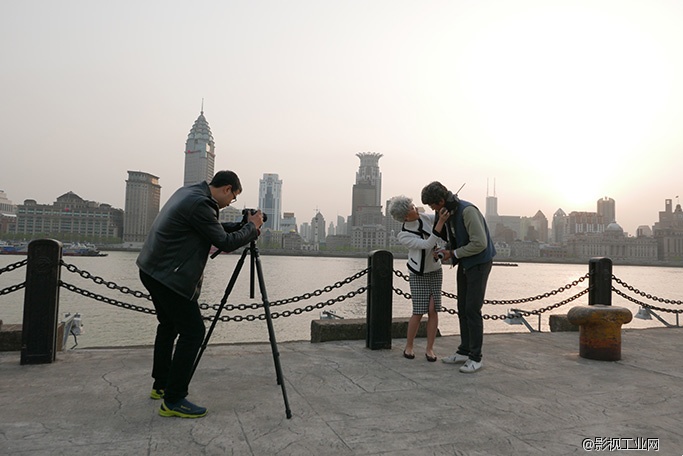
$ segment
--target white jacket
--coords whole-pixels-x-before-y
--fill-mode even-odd
[[[397,236],[398,241],[409,249],[407,266],[409,270],[418,275],[435,271],[441,268],[441,261],[434,259],[433,254],[434,248],[440,240],[433,232],[434,220],[434,214],[429,214],[419,213],[419,219],[411,222],[404,222],[401,230]]]

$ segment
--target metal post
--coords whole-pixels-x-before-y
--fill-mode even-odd
[[[391,349],[392,312],[393,294],[392,282],[393,276],[393,256],[391,252],[383,250],[371,251],[368,258],[369,273],[368,277],[367,322],[366,347],[373,350],[380,349]]]
[[[589,259],[589,305],[612,305],[612,259],[604,257]]]
[[[56,343],[58,316],[59,286],[61,268],[62,248],[61,242],[49,239],[31,241],[28,247],[28,255],[22,331],[22,343],[20,364],[37,364],[52,363],[56,358]]]

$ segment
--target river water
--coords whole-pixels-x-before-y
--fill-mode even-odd
[[[156,323],[154,315],[132,311],[83,296],[61,287],[59,314],[78,313],[82,316],[83,332],[77,339],[77,348],[118,346],[153,345]],[[343,280],[367,268],[367,258],[342,258],[260,255],[268,299],[272,302],[310,293]],[[559,264],[519,263],[518,267],[494,266],[489,281],[486,299],[491,300],[512,300],[538,296],[572,283],[588,272],[588,264]],[[660,297],[682,301],[683,268],[614,265],[613,275],[641,291]],[[65,262],[102,279],[146,293],[139,280],[135,252],[110,252],[106,257],[65,257]],[[207,264],[200,303],[219,304],[240,255],[221,255]],[[210,343],[269,342],[266,322],[262,320],[218,322]],[[310,312],[272,319],[278,342],[309,340],[311,320],[320,318],[320,308]],[[125,303],[152,308],[151,302],[110,289],[62,268],[61,281]],[[511,305],[484,305],[484,315],[502,315],[512,308],[530,311],[547,307],[565,300],[588,287],[588,279],[570,289],[541,300]],[[367,274],[348,284],[318,296],[285,305],[271,306],[271,312],[292,311],[332,299],[367,285]],[[255,299],[249,297],[250,268],[248,258],[226,303],[234,305],[262,302],[257,285]],[[9,324],[22,322],[24,292],[20,290],[0,297],[0,319]],[[367,292],[324,307],[345,318],[365,318]],[[541,314],[540,329],[548,332],[548,314],[566,314],[574,305],[587,305],[588,294],[573,301]],[[486,319],[484,332],[529,332],[524,325],[507,325],[501,319]],[[25,281],[26,267],[0,274],[0,290]],[[458,334],[457,316],[441,312],[439,326],[442,335]],[[409,317],[412,304],[405,297],[393,294],[393,317]],[[444,265],[444,291],[455,294],[455,270]],[[616,285],[618,289],[651,305],[665,308],[682,309],[680,305],[652,302]],[[664,326],[656,320],[634,320],[624,327],[639,328]],[[635,315],[640,307],[613,293],[613,305],[627,307]],[[0,269],[22,260],[22,256],[4,255],[0,257]],[[408,283],[394,275],[394,286],[409,293]],[[254,309],[221,313],[227,316],[258,314]],[[394,259],[394,269],[407,273],[404,260]],[[526,319],[535,330],[539,327],[539,317],[532,315]],[[669,323],[676,323],[675,314],[658,312]],[[448,308],[456,308],[455,299],[443,298],[443,305]],[[204,310],[205,315],[214,315],[216,310]],[[74,337],[69,337],[68,347],[74,346]]]

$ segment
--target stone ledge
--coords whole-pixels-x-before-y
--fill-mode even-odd
[[[579,326],[574,324],[570,322],[566,314],[558,314],[554,315],[549,315],[549,321],[550,331],[554,332],[579,331]]]
[[[4,324],[0,320],[0,351],[21,351],[22,334],[21,332],[22,324]]]
[[[331,341],[348,340],[361,340],[366,339],[367,329],[367,323],[365,318],[360,318],[356,319],[323,319],[311,321],[311,342],[315,343]],[[392,338],[406,338],[409,319],[409,318],[396,318],[392,320]],[[425,316],[422,320],[418,329],[417,337],[424,338],[427,333],[427,317]],[[437,337],[440,337],[440,333],[437,329]]]
[[[0,320],[0,351],[21,351],[22,347],[22,324],[3,324],[2,320]],[[62,351],[64,348],[62,341],[64,341],[64,322],[59,322],[57,328],[57,352]]]

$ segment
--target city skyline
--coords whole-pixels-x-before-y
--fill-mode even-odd
[[[236,207],[257,207],[260,176],[276,172],[283,183],[282,212],[294,212],[298,220],[310,220],[318,209],[328,221],[349,216],[358,153],[382,154],[382,201],[402,193],[418,201],[422,186],[437,179],[454,191],[466,183],[459,195],[484,209],[488,181],[496,179],[499,214],[532,217],[539,209],[549,220],[556,211],[595,211],[595,201],[606,196],[617,201],[617,222],[632,235],[640,225],[653,226],[667,198],[679,203],[683,140],[683,55],[677,50],[683,39],[683,5],[675,1],[531,1],[395,1],[322,3],[313,1],[228,3],[207,1],[201,4],[143,2],[112,5],[40,1],[8,3],[1,18],[0,56],[7,70],[0,75],[0,84],[7,89],[0,110],[0,131],[4,140],[0,187],[15,205],[29,198],[47,205],[68,192],[122,209],[125,205],[125,181],[129,169],[159,176],[162,205],[183,182],[184,146],[189,128],[203,109],[215,141],[215,170],[232,169],[240,176],[244,189]]]

